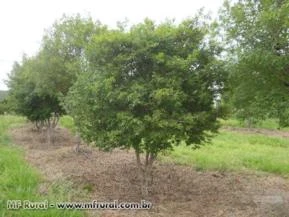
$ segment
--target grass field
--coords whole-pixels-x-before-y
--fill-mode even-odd
[[[284,176],[289,178],[289,139],[279,137],[275,137],[263,135],[239,133],[226,130],[221,130],[217,136],[213,138],[211,144],[207,144],[199,149],[195,150],[182,144],[173,149],[175,150],[159,157],[163,161],[174,162],[178,164],[191,165],[199,170],[237,171],[243,171],[247,170],[268,172]],[[254,127],[274,130],[279,126],[275,119],[268,119],[259,123]],[[75,129],[72,118],[68,116],[64,116],[60,121],[62,126],[74,131]],[[245,127],[237,119],[229,119],[227,120],[221,120],[222,126],[241,127],[239,128]],[[289,130],[286,127],[283,131]]]
[[[61,184],[55,184],[50,187],[48,195],[40,195],[38,192],[38,187],[42,180],[42,178],[37,170],[28,165],[24,158],[24,152],[18,147],[12,144],[7,134],[8,128],[24,123],[24,119],[20,117],[10,116],[0,116],[0,217],[73,217],[83,216],[82,212],[59,210],[53,208],[46,210],[26,210],[22,209],[16,210],[9,210],[6,208],[7,200],[28,200],[38,202],[46,200],[55,202],[68,200],[70,195],[69,189],[65,188],[63,183]]]
[[[278,174],[289,177],[289,139],[261,135],[247,134],[222,130],[214,139],[213,137],[211,144],[207,144],[199,149],[194,150],[184,144],[175,147],[173,151],[161,157],[162,161],[168,161],[186,165],[191,165],[197,169],[202,170],[236,171],[245,170],[254,170],[268,172]]]

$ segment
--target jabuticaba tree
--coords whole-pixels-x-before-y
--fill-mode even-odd
[[[37,88],[37,82],[35,81],[36,73],[41,73],[41,68],[39,62],[38,56],[29,58],[24,56],[21,64],[17,63],[14,64],[12,72],[10,73],[8,85],[9,89],[9,94],[8,99],[9,103],[15,112],[24,116],[29,120],[33,122],[37,128],[40,128],[40,125],[42,125],[49,129],[55,127],[57,123],[59,118],[65,111],[62,107],[60,102],[56,94],[52,95],[51,92],[46,92],[41,90]]]
[[[39,88],[54,93],[56,92],[60,95],[65,96],[72,85],[75,82],[77,75],[86,70],[86,60],[84,54],[85,47],[89,44],[92,37],[94,35],[100,34],[103,30],[105,32],[107,27],[99,22],[94,22],[91,17],[81,17],[80,15],[72,16],[64,16],[61,19],[57,20],[46,32],[43,38],[40,51],[38,54],[42,62],[43,73],[38,73],[37,84]]]
[[[221,34],[225,41],[227,49],[227,61],[230,66],[230,78],[232,90],[232,103],[237,115],[244,119],[249,119],[258,120],[270,117],[278,118],[281,127],[289,125],[289,112],[288,108],[289,104],[289,73],[289,36],[288,32],[289,26],[289,19],[288,15],[289,7],[289,0],[241,0],[233,3],[226,1],[220,14],[220,23]]]
[[[94,23],[91,18],[84,18],[78,15],[73,17],[62,16],[63,18],[55,22],[53,26],[47,30],[43,38],[40,49],[36,55],[32,57],[28,57],[24,56],[21,64],[15,63],[9,77],[8,85],[10,89],[10,101],[16,112],[25,116],[30,120],[34,122],[37,128],[41,128],[45,125],[47,129],[54,128],[57,124],[60,116],[65,113],[63,106],[63,99],[76,79],[77,75],[86,69],[86,61],[84,57],[84,51],[85,47],[89,42],[92,36],[100,33],[107,28],[99,23]]]
[[[199,18],[193,18],[178,24],[167,22],[157,25],[148,19],[126,31],[119,29],[108,31],[94,37],[85,52],[89,67],[88,71],[81,74],[70,90],[65,102],[69,114],[73,116],[83,138],[103,149],[108,150],[116,148],[134,149],[139,170],[142,180],[142,194],[147,195],[153,163],[161,151],[172,149],[174,144],[184,141],[189,145],[196,147],[208,140],[212,132],[216,132],[219,126],[213,100],[222,91],[224,76],[222,62],[216,58],[220,50],[217,46],[213,46],[204,38],[208,32],[208,26]]]

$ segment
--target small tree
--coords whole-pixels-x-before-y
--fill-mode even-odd
[[[15,63],[12,71],[10,75],[8,85],[10,89],[8,99],[9,103],[15,112],[22,115],[26,116],[28,120],[32,121],[35,125],[37,129],[42,129],[43,126],[47,129],[47,133],[48,143],[52,143],[53,130],[56,126],[58,122],[60,115],[64,113],[64,110],[60,104],[59,100],[56,94],[47,93],[38,88],[37,87],[37,83],[35,80],[36,76],[34,75],[37,73],[41,73],[41,68],[39,62],[38,56],[31,58],[24,57],[21,64]]]
[[[218,125],[216,118],[216,111],[213,105],[213,100],[222,85],[222,77],[221,64],[215,59],[216,49],[203,42],[207,30],[205,25],[201,25],[198,19],[186,20],[179,25],[167,22],[157,26],[151,21],[146,19],[144,23],[132,27],[127,33],[122,30],[114,30],[101,35],[94,38],[86,53],[90,68],[90,72],[83,73],[71,89],[66,100],[68,111],[73,116],[83,138],[90,142],[94,142],[98,147],[108,150],[115,148],[135,149],[137,165],[142,178],[142,195],[147,195],[153,162],[161,151],[172,148],[176,144],[183,139],[189,145],[193,144],[196,148],[209,137],[208,131],[216,132]],[[144,154],[143,159],[140,154]]]

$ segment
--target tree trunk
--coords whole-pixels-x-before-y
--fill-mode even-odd
[[[48,144],[52,144],[52,135],[51,128],[52,130],[51,125],[50,119],[48,119],[47,122],[46,126],[47,124],[46,132],[47,130],[47,142]]]
[[[52,134],[50,125],[47,129],[47,142],[48,144],[52,144],[52,135],[50,134]]]
[[[54,113],[50,118],[45,121],[46,122],[47,138],[47,143],[49,144],[53,144],[55,140],[55,129],[59,121],[59,115],[56,113]]]
[[[246,124],[248,128],[252,128],[253,126],[253,122],[252,118],[248,118],[247,120],[247,124]]]
[[[144,198],[148,197],[149,193],[149,187],[151,186],[152,182],[152,166],[155,159],[156,155],[152,153],[146,152],[145,161],[143,164],[141,161],[140,152],[136,150],[135,153],[136,153],[136,157],[137,165],[139,172],[139,176],[141,180],[141,191],[142,195]]]
[[[77,132],[75,136],[76,142],[75,152],[79,153],[80,152],[81,138],[79,133]]]

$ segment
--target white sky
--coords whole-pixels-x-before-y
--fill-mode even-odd
[[[204,7],[206,11],[210,11],[215,15],[222,4],[223,0],[48,0],[44,1],[38,0],[8,0],[0,2],[0,26],[1,30],[0,35],[0,90],[7,89],[3,80],[7,79],[7,75],[10,71],[14,61],[20,61],[24,52],[30,56],[35,54],[40,46],[40,43],[45,29],[49,28],[55,20],[61,18],[63,14],[72,15],[78,13],[82,15],[91,15],[95,20],[99,20],[103,23],[113,27],[117,21],[123,21],[127,18],[130,24],[138,23],[147,17],[159,22],[169,18],[174,18],[178,21],[194,15],[198,9]]]

